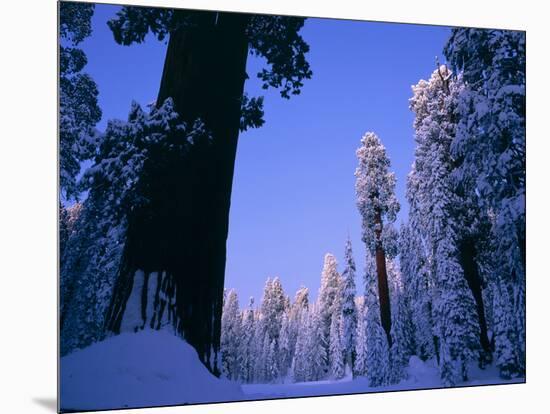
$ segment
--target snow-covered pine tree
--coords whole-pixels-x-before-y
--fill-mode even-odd
[[[82,71],[88,62],[83,50],[78,47],[82,41],[91,35],[92,31],[91,20],[94,12],[95,4],[61,2],[59,6],[59,33],[60,37],[59,58],[59,152],[60,159],[59,180],[61,193],[65,200],[77,199],[80,192],[77,178],[81,170],[81,162],[92,159],[96,148],[97,133],[94,127],[101,118],[102,112],[98,105],[98,90],[95,81],[87,74]]]
[[[344,354],[344,359],[345,363],[353,373],[355,359],[355,336],[357,328],[357,318],[355,300],[356,293],[355,278],[355,274],[356,268],[353,256],[351,240],[348,238],[346,243],[344,256],[345,268],[342,274],[342,280],[343,284],[342,293],[342,346]]]
[[[234,380],[239,379],[241,368],[239,361],[240,350],[242,349],[241,340],[241,333],[242,321],[241,314],[239,310],[238,296],[235,290],[231,289],[227,294],[222,316],[221,352],[222,374],[228,378]]]
[[[309,307],[309,290],[303,286],[296,292],[295,297],[290,309],[289,320],[289,346],[291,358],[295,355],[297,339],[300,332],[305,326],[305,322]]]
[[[433,289],[433,282],[431,278],[430,268],[419,225],[420,220],[417,208],[417,199],[411,182],[414,172],[414,166],[407,184],[407,197],[410,205],[409,216],[409,223],[402,225],[400,239],[400,266],[404,290],[403,294],[409,303],[411,311],[411,317],[414,327],[414,340],[416,347],[415,354],[424,361],[437,356],[437,348],[434,334],[432,297]]]
[[[451,150],[458,162],[455,172],[457,179],[477,195],[477,201],[487,209],[491,217],[495,269],[491,273],[489,284],[492,291],[494,308],[492,312],[494,321],[495,343],[501,342],[501,351],[497,352],[496,362],[505,377],[511,374],[523,375],[525,368],[525,169],[526,155],[525,120],[525,33],[517,31],[471,29],[454,29],[444,51],[454,69],[461,72],[466,85],[459,97],[459,122]],[[509,344],[510,349],[503,351],[504,344]],[[505,316],[510,310],[515,317]],[[504,294],[504,298],[497,295]]]
[[[283,316],[285,310],[286,298],[282,285],[278,277],[267,280],[261,305],[261,311],[265,329],[269,339],[269,343],[275,340],[275,345],[278,350],[279,333],[280,334]]]
[[[262,317],[261,313],[258,309],[255,313],[255,317],[256,325],[255,323],[254,344],[254,373],[253,375],[255,383],[261,383],[265,381],[266,375],[265,369],[266,365],[266,357],[264,353],[264,345],[266,334],[264,326],[264,321]]]
[[[319,322],[322,337],[321,344],[324,348],[323,355],[323,371],[328,375],[330,367],[330,354],[329,350],[330,338],[330,327],[333,314],[341,312],[341,303],[340,299],[341,291],[341,278],[338,272],[336,259],[332,254],[328,253],[325,255],[323,268],[321,276],[321,284],[319,292],[316,310]]]
[[[365,376],[367,371],[367,335],[366,331],[364,301],[356,301],[356,307],[357,319],[356,332],[354,336],[355,361],[353,373],[354,376]]]
[[[281,369],[279,365],[279,336],[281,332],[283,317],[287,309],[287,297],[285,296],[283,288],[279,278],[275,277],[274,279],[268,278],[265,285],[259,313],[259,320],[257,324],[256,337],[259,340],[257,358],[255,365],[255,375],[256,381],[262,382],[266,381],[271,382],[275,380],[272,375],[276,368],[270,366],[273,362],[269,361],[270,355],[270,347],[273,344],[275,350],[273,356],[277,365],[276,370],[279,373]]]
[[[321,321],[320,310],[317,306],[313,306],[309,315],[309,325],[308,329],[309,333],[306,343],[307,349],[306,353],[307,357],[306,361],[308,368],[308,381],[316,381],[325,377],[327,372],[326,363],[327,359],[328,359],[326,355],[328,347],[324,342],[325,338],[323,334],[323,325]]]
[[[467,363],[478,355],[479,345],[479,321],[475,302],[467,282],[459,259],[456,206],[461,205],[451,184],[451,174],[453,163],[450,152],[450,146],[455,134],[456,125],[453,118],[458,97],[464,87],[460,78],[453,78],[447,66],[440,66],[433,73],[429,81],[422,80],[413,87],[413,96],[410,101],[411,107],[416,116],[414,123],[416,143],[421,149],[422,158],[418,160],[416,174],[418,179],[420,204],[423,208],[422,221],[431,257],[431,269],[434,280],[434,320],[436,334],[439,339],[439,350],[441,377],[445,386],[453,386],[467,378]]]
[[[363,240],[366,244],[368,253],[376,257],[376,264],[379,294],[380,316],[382,326],[386,334],[387,342],[391,345],[391,312],[386,267],[386,255],[391,257],[396,243],[396,235],[391,225],[395,220],[400,207],[395,194],[395,174],[389,171],[390,161],[387,156],[385,148],[376,134],[368,131],[361,140],[361,145],[357,151],[358,165],[355,173],[356,183],[357,206],[362,218]]]
[[[279,351],[277,356],[277,360],[279,365],[279,373],[282,379],[286,378],[289,369],[292,361],[292,354],[290,336],[290,329],[291,329],[289,317],[289,313],[285,311],[283,315],[280,334],[279,335]]]
[[[330,366],[330,377],[334,379],[341,379],[345,374],[345,367],[344,354],[342,346],[341,329],[341,314],[335,312],[332,316],[331,323],[329,340]]]
[[[252,383],[254,379],[255,342],[255,323],[254,302],[254,298],[250,296],[248,307],[244,312],[243,318],[241,344],[239,352],[241,357],[240,370],[240,380],[245,383]]]
[[[389,383],[397,383],[406,377],[406,369],[411,355],[415,354],[416,350],[416,346],[414,340],[414,330],[411,313],[408,300],[404,293],[402,278],[397,264],[392,260],[387,260],[387,266],[392,304],[392,345],[390,349],[390,362]]]
[[[310,330],[311,326],[309,319],[309,315],[306,311],[300,314],[300,329],[298,330],[296,343],[292,361],[291,374],[293,382],[303,382],[308,380],[309,376],[309,368],[307,358],[309,350],[308,349],[308,345],[311,334]]]

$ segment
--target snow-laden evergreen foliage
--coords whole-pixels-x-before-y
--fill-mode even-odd
[[[228,378],[234,380],[238,379],[241,374],[241,368],[242,364],[240,360],[242,347],[241,343],[242,337],[242,333],[241,328],[242,324],[242,320],[239,308],[238,296],[235,290],[230,290],[227,295],[223,310],[222,323],[221,347],[222,351],[221,359],[222,365],[222,374]]]
[[[493,304],[491,312],[494,325],[496,361],[504,377],[523,374],[525,369],[525,162],[526,158],[525,115],[525,32],[472,29],[454,29],[445,49],[445,53],[451,64],[464,77],[465,87],[458,99],[458,123],[456,137],[450,150],[458,162],[454,173],[456,180],[476,196],[475,201],[486,209],[491,218],[492,260],[493,268],[488,277],[488,281]]]
[[[355,360],[353,372],[353,376],[365,376],[367,371],[367,343],[366,339],[367,337],[365,317],[366,315],[365,310],[364,301],[360,301],[358,304],[356,300],[357,322],[355,336],[354,340]]]
[[[424,361],[436,357],[433,328],[433,308],[432,304],[433,282],[430,278],[429,265],[422,239],[417,226],[413,232],[411,223],[418,223],[418,211],[412,207],[412,202],[409,214],[409,223],[402,226],[400,238],[400,266],[403,283],[403,298],[409,303],[414,334],[415,354]],[[408,191],[408,198],[412,201],[416,201],[414,193]],[[412,187],[409,180],[408,188]]]
[[[431,261],[430,266],[434,285],[433,296],[433,313],[434,333],[438,337],[441,374],[445,385],[452,386],[467,377],[466,366],[469,361],[476,358],[479,345],[479,327],[475,301],[466,280],[459,258],[456,208],[460,203],[451,181],[453,162],[450,151],[450,147],[455,135],[456,125],[454,118],[457,100],[463,89],[461,77],[453,77],[447,66],[440,66],[433,72],[429,81],[422,80],[413,87],[413,96],[410,101],[411,108],[415,114],[414,126],[417,149],[415,153],[416,158],[413,171],[409,184],[416,187],[415,192],[420,212],[420,229],[423,231]]]
[[[98,90],[95,81],[87,74],[82,71],[87,63],[86,55],[78,46],[86,38],[92,34],[91,19],[94,12],[94,4],[62,2],[60,6],[60,42],[59,115],[60,187],[62,194],[67,201],[78,197],[77,177],[81,169],[81,162],[92,158],[96,149],[98,134],[95,130],[95,126],[101,118],[102,112],[98,105]]]
[[[399,204],[395,195],[395,174],[389,170],[391,164],[384,147],[376,134],[368,131],[361,140],[361,147],[357,150],[358,166],[355,173],[356,183],[357,205],[362,218],[363,240],[371,254],[375,253],[377,246],[381,246],[386,251],[388,255],[392,256],[391,252],[395,252],[395,238],[392,233],[394,229],[390,226],[384,226],[384,223],[393,223],[400,208]]]
[[[249,301],[248,307],[244,312],[242,323],[239,354],[240,358],[240,370],[239,379],[246,383],[253,382],[254,376],[254,364],[256,348],[255,347],[255,327],[254,304],[254,299],[251,297]],[[222,335],[224,330],[225,330],[222,324]]]
[[[344,351],[342,346],[341,325],[341,313],[334,313],[331,318],[331,322],[329,340],[329,352],[330,370],[329,370],[331,378],[335,379],[339,379],[343,377],[345,373]]]
[[[340,299],[342,281],[337,269],[337,262],[335,257],[330,253],[325,255],[324,263],[321,278],[321,284],[318,297],[319,320],[322,339],[321,343],[324,349],[323,356],[324,354],[323,372],[328,373],[331,365],[329,348],[330,344],[330,329],[333,315],[341,312],[342,301]]]
[[[407,365],[411,356],[416,354],[416,349],[414,328],[412,320],[412,313],[410,308],[409,301],[405,294],[401,275],[397,264],[392,260],[387,260],[387,266],[392,302],[392,345],[390,349],[390,364],[389,383],[397,383],[404,379]]]
[[[342,346],[344,354],[344,362],[349,366],[352,372],[355,359],[355,338],[357,327],[357,317],[355,301],[356,294],[355,277],[356,268],[352,250],[351,240],[348,238],[345,248],[344,259],[344,263],[345,267],[342,273],[342,281],[343,285],[342,292],[342,335],[343,339]]]
[[[60,281],[61,297],[60,309],[61,319],[61,355],[101,339],[106,336],[105,319],[112,299],[113,288],[119,274],[129,212],[147,204],[147,176],[143,173],[145,164],[153,152],[162,151],[185,153],[193,142],[209,139],[202,123],[198,121],[193,126],[189,126],[179,120],[179,116],[174,110],[172,102],[169,98],[158,109],[154,108],[148,113],[144,112],[139,105],[133,102],[127,122],[110,121],[104,134],[93,164],[84,174],[79,185],[82,190],[88,191],[88,197],[83,203],[72,233],[67,241],[61,261]],[[138,309],[132,312],[139,320],[135,320],[135,326],[143,327],[152,320],[152,315],[145,315],[146,320],[141,320],[142,312]],[[166,292],[161,289],[156,294],[161,296],[156,303],[163,303]],[[135,303],[141,306],[141,300]]]

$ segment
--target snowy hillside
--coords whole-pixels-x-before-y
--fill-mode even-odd
[[[92,345],[63,357],[60,362],[61,376],[60,393],[62,411],[105,409],[183,404],[240,400],[244,399],[240,386],[235,383],[213,377],[199,360],[196,351],[184,341],[170,333],[161,331],[144,331],[134,334],[126,333]]]

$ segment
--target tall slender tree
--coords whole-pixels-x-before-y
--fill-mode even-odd
[[[221,349],[222,349],[222,372],[228,379],[237,380],[241,373],[239,359],[241,347],[241,333],[242,319],[239,310],[238,296],[236,291],[233,289],[228,292],[224,307],[222,322]]]
[[[242,320],[242,330],[241,328],[242,335],[241,346],[239,352],[241,356],[240,371],[240,380],[246,383],[251,383],[254,379],[255,340],[255,326],[254,303],[254,298],[250,297],[248,308],[244,310],[244,314]]]
[[[323,268],[321,276],[321,284],[318,297],[317,306],[320,327],[320,331],[322,336],[321,345],[324,349],[323,354],[324,361],[323,368],[326,374],[330,371],[330,354],[329,350],[330,342],[330,330],[333,315],[341,312],[341,277],[338,272],[336,259],[332,254],[328,253],[325,255]]]
[[[395,233],[391,225],[395,220],[400,207],[395,194],[395,174],[389,170],[390,162],[385,148],[376,134],[368,131],[361,140],[361,145],[357,151],[358,165],[355,173],[356,179],[357,206],[362,218],[363,240],[366,244],[368,252],[375,256],[376,264],[379,302],[381,323],[386,335],[389,346],[391,346],[391,310],[386,267],[386,256],[394,251],[396,240]]]
[[[346,243],[344,256],[345,268],[342,274],[342,281],[343,285],[342,292],[342,345],[345,363],[353,373],[353,369],[355,358],[355,338],[357,327],[357,317],[355,301],[356,292],[355,279],[355,274],[356,268],[352,248],[351,240],[348,238]]]

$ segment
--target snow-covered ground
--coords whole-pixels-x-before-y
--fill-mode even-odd
[[[241,400],[246,398],[238,384],[214,377],[199,360],[196,351],[191,346],[181,339],[168,332],[156,331],[143,331],[138,333],[127,333],[116,336],[65,356],[60,360],[61,378],[61,407],[63,411],[93,410],[119,408],[184,404]]]
[[[434,361],[423,362],[416,357],[411,357],[407,370],[408,378],[395,385],[380,387],[369,387],[367,378],[361,377],[353,379],[349,376],[341,380],[335,381],[328,380],[324,381],[297,383],[269,384],[246,384],[242,386],[247,399],[255,399],[278,398],[314,396],[347,394],[417,389],[438,388],[442,387],[439,377],[439,370]],[[523,383],[525,379],[519,378],[508,380],[503,380],[499,377],[498,370],[494,367],[488,367],[482,371],[474,363],[470,368],[470,380],[459,385],[466,386],[512,383]]]
[[[61,411],[92,410],[216,402],[358,393],[429,388],[441,387],[438,369],[433,361],[423,362],[415,357],[411,358],[408,369],[408,379],[392,386],[375,388],[369,387],[367,378],[347,378],[337,381],[323,381],[299,383],[267,384],[240,384],[215,377],[209,373],[199,360],[196,351],[184,341],[168,332],[158,331],[144,331],[137,333],[125,333],[100,342],[61,358]],[[504,381],[499,378],[497,370],[492,367],[482,370],[472,365],[471,370],[471,380],[461,385],[478,385],[523,382],[523,378]]]

